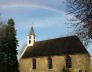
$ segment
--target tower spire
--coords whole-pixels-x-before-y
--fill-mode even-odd
[[[27,45],[29,46],[33,46],[33,45],[35,42],[35,35],[33,25],[32,25],[28,36],[27,39]]]
[[[33,26],[32,24],[29,35],[35,35]]]

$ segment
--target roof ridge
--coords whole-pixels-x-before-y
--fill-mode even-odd
[[[70,36],[60,37],[50,39],[39,41],[34,42],[36,43],[45,41],[49,41],[54,40],[67,38],[72,37],[79,37],[76,35],[72,35],[74,36]]]

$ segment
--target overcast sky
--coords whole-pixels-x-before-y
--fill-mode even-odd
[[[39,40],[43,40],[55,38],[64,36],[70,34],[73,30],[74,29],[69,27],[71,26],[64,24],[69,22],[68,21],[67,19],[68,19],[73,16],[69,15],[67,15],[63,1],[64,0],[0,0],[0,6],[2,13],[2,19],[6,20],[10,18],[13,18],[15,22],[15,26],[17,31],[17,38],[19,41],[19,45],[18,49],[20,53],[20,49],[21,50],[23,45],[27,42],[27,39],[26,39],[32,25],[33,24],[35,31],[37,41]]]

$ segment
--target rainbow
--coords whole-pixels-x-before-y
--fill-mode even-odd
[[[53,5],[47,4],[42,3],[44,4],[37,3],[39,4],[36,3],[34,3],[28,2],[30,3],[26,2],[18,2],[20,3],[16,2],[14,3],[12,2],[10,3],[4,3],[0,4],[0,7],[1,9],[8,8],[21,7],[33,7],[37,8],[46,9],[57,12],[63,14],[61,13],[66,14],[63,10],[57,8]]]

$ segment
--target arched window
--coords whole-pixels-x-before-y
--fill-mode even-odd
[[[48,57],[48,69],[52,69],[53,65],[52,67],[52,58],[50,57]]]
[[[70,56],[66,56],[66,68],[72,68],[71,57]]]
[[[29,45],[31,42],[31,40],[29,40]]]
[[[82,72],[82,70],[79,70],[79,72]]]
[[[35,40],[35,35],[34,38]]]
[[[36,59],[33,59],[32,62],[32,68],[35,69],[36,69]]]
[[[31,36],[29,36],[29,39],[31,39]]]

